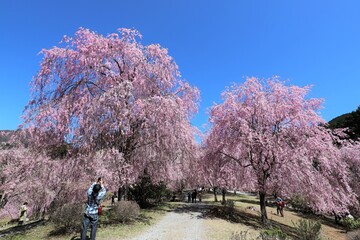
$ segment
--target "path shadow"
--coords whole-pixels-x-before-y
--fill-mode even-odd
[[[204,203],[187,203],[173,210],[172,212],[179,213],[199,213],[201,214],[196,217],[200,218],[204,218],[205,217],[207,212],[216,206]]]
[[[45,222],[46,221],[42,219],[26,224],[25,224],[21,226],[16,226],[0,231],[0,238],[1,238],[7,235],[13,234],[22,233],[26,231],[31,229],[40,225],[43,225]]]

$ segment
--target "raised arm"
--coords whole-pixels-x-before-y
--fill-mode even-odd
[[[93,183],[87,191],[87,195],[90,196],[92,193],[93,188],[96,183]]]
[[[103,199],[106,193],[106,189],[103,185],[102,188],[99,193],[97,197],[98,202],[99,201]]]

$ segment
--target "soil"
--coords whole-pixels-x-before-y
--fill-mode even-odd
[[[211,211],[214,206],[202,203],[191,204],[186,204],[182,207],[178,208],[173,211],[166,214],[160,221],[145,232],[140,235],[130,240],[163,240],[167,239],[178,240],[201,240],[205,239],[209,240],[216,239],[229,239],[233,233],[243,231],[248,231],[247,236],[252,237],[258,236],[258,231],[245,225],[232,223],[228,221],[216,218],[213,218],[207,214]]]

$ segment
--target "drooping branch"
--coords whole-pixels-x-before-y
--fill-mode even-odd
[[[238,163],[241,167],[245,167],[244,168],[252,166],[252,164],[250,164],[244,165],[241,160],[234,157],[224,152],[220,151],[218,152],[221,154],[222,154]]]

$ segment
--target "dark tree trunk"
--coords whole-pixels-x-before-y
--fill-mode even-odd
[[[267,217],[266,206],[265,198],[266,196],[266,192],[262,191],[259,191],[260,202],[261,216],[261,220],[263,224],[266,224],[268,219]]]
[[[126,182],[124,189],[124,199],[125,201],[129,200],[129,194],[127,193],[129,193],[128,189],[129,191],[128,186],[128,185]]]
[[[122,187],[119,187],[118,190],[118,201],[121,201],[123,196]]]
[[[226,197],[226,188],[223,188],[222,191],[222,204],[225,204],[226,200],[225,195]]]
[[[124,200],[124,201],[128,200],[128,195],[127,186],[122,186],[118,188],[118,201],[120,201]]]
[[[217,191],[217,187],[213,187],[214,199],[215,202],[218,202],[216,191]]]

